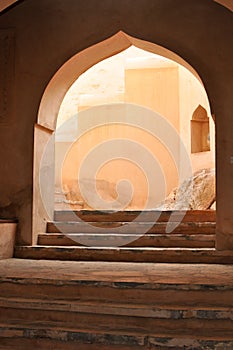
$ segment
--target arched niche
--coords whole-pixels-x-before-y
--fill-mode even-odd
[[[199,105],[195,110],[193,113],[191,123],[191,153],[197,153],[210,151],[210,133],[209,118],[206,110],[203,106]]]

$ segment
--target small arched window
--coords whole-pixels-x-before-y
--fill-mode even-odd
[[[196,153],[210,151],[210,137],[209,122],[209,118],[206,110],[203,106],[199,105],[195,110],[193,113],[191,123],[191,153]]]

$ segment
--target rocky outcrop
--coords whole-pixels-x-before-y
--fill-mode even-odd
[[[164,203],[160,205],[158,209],[167,210],[199,210],[214,209],[215,195],[215,169],[203,169],[198,171],[191,177],[184,181],[180,187],[174,189],[167,198]]]

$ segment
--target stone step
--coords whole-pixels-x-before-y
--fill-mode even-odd
[[[47,259],[62,260],[85,261],[105,261],[128,262],[139,262],[168,263],[196,263],[233,264],[233,251],[218,251],[212,248],[157,248],[145,247],[141,248],[135,247],[98,247],[62,246],[40,246],[16,246],[14,255],[16,258],[31,259]]]
[[[213,304],[211,307],[201,307],[198,305],[192,308],[188,305],[170,305],[170,307],[166,307],[166,305],[157,305],[153,303],[147,304],[130,304],[120,301],[117,303],[113,301],[109,302],[106,302],[102,300],[88,301],[73,301],[75,300],[66,301],[56,300],[56,296],[51,300],[33,299],[29,296],[26,298],[0,298],[0,322],[4,322],[4,318],[7,314],[12,315],[10,310],[14,310],[13,318],[20,317],[22,308],[25,313],[31,310],[42,310],[46,311],[48,315],[57,312],[81,313],[107,315],[112,315],[155,318],[164,319],[187,320],[191,319],[206,320],[229,320],[233,321],[233,306],[221,309],[215,308]],[[17,311],[19,314],[17,317]]]
[[[113,247],[120,246],[143,247],[174,247],[213,248],[215,245],[215,235],[195,234],[162,234],[164,235],[156,234],[148,234],[144,235],[136,234],[99,234],[93,233],[89,234],[77,233],[66,234],[52,233],[42,233],[38,235],[38,245],[53,246],[79,246],[83,245],[88,246],[100,246],[104,247],[109,246]]]
[[[179,223],[173,222],[170,226],[166,223],[162,222],[119,222],[72,222],[54,221],[56,222],[47,222],[47,233],[94,233],[102,234],[117,233],[140,234],[148,233],[159,234],[166,234],[167,232],[171,234],[208,234],[212,235],[215,234],[216,225],[215,222],[189,222]]]
[[[79,331],[71,329],[67,329],[53,328],[48,326],[44,327],[25,325],[20,326],[3,324],[0,327],[1,337],[0,350],[29,350],[33,349],[42,350],[49,350],[53,349],[60,350],[132,350],[141,350],[145,349],[150,350],[198,350],[202,349],[211,350],[217,349],[222,350],[232,350],[233,346],[232,336],[225,338],[216,336],[210,339],[208,336],[204,337],[198,337],[194,335],[188,336],[183,335],[163,336],[159,334],[158,336],[128,335],[123,332],[116,333],[104,332],[97,332],[93,333],[86,331]]]
[[[80,219],[84,221],[91,222],[91,221],[98,222],[125,222],[135,220],[138,218],[138,221],[145,222],[166,222],[170,219],[172,214],[173,221],[180,221],[180,217],[182,220],[182,222],[216,222],[216,212],[213,210],[198,210],[176,211],[161,211],[151,210],[137,211],[133,210],[129,211],[116,211],[118,212],[110,211],[84,210],[56,210],[54,214],[54,220],[57,221],[76,221],[74,220],[80,221]]]
[[[182,310],[172,311],[167,313],[164,311],[159,313],[163,315],[171,315],[170,317],[136,316],[128,314],[126,309],[125,311],[126,315],[117,314],[95,313],[69,310],[70,311],[62,311],[54,309],[53,310],[43,309],[43,303],[40,309],[16,308],[0,308],[0,324],[19,325],[23,325],[26,330],[28,326],[33,328],[37,326],[51,328],[69,329],[71,331],[94,333],[105,333],[132,336],[130,335],[147,336],[163,336],[167,337],[178,336],[189,336],[205,339],[229,339],[233,340],[233,322],[229,317],[217,319],[220,313],[214,313],[210,319],[211,311],[207,312],[199,311],[203,318],[198,317],[182,318]],[[190,311],[185,314],[191,314]],[[117,313],[119,310],[115,310]]]
[[[232,311],[233,299],[233,286],[229,285],[217,284],[226,279],[217,276],[216,278],[198,278],[197,271],[203,270],[203,266],[199,269],[196,267],[188,265],[176,264],[169,268],[169,264],[165,264],[164,271],[160,264],[145,264],[137,263],[139,271],[130,270],[128,262],[119,264],[100,262],[96,263],[90,267],[91,262],[86,265],[90,266],[83,272],[84,263],[74,262],[72,267],[69,262],[55,261],[29,261],[32,267],[37,263],[38,269],[41,270],[41,265],[46,263],[47,267],[44,267],[42,273],[40,270],[38,275],[30,277],[13,277],[1,278],[0,289],[0,296],[1,300],[7,300],[15,305],[19,298],[28,302],[32,305],[40,300],[44,303],[50,305],[60,302],[62,308],[76,302],[84,304],[113,305],[124,305],[128,308],[144,307],[144,309],[148,308],[152,305],[154,309],[162,310],[166,309],[179,310],[202,310],[227,311]],[[140,273],[145,272],[148,268],[152,269],[152,273],[150,278],[140,278]],[[120,273],[123,273],[123,267],[127,273],[129,282],[125,282]],[[178,283],[173,277],[176,271],[181,274],[181,268],[184,272],[184,276],[178,276]],[[54,271],[54,267],[63,270],[59,277]],[[71,269],[64,275],[64,267],[59,264],[62,263]],[[77,277],[73,273],[74,268],[79,268],[80,270]],[[187,275],[187,272],[192,273],[193,278]],[[219,265],[212,266],[218,271]],[[156,278],[156,271],[153,272],[154,268],[158,269]],[[109,270],[104,266],[109,264]],[[49,274],[55,278],[49,279]],[[188,284],[186,283],[192,279],[192,283]],[[69,276],[72,280],[67,280]],[[155,280],[152,282],[148,279]],[[89,272],[89,276],[85,275]]]
[[[189,264],[151,263],[101,262],[58,261],[50,260],[27,260],[14,258],[0,261],[0,298],[14,299],[18,297],[46,301],[61,301],[65,302],[74,301],[110,303],[123,303],[141,305],[152,305],[158,308],[177,308],[186,306],[195,309],[199,307],[205,309],[226,310],[233,305],[233,265]]]
[[[167,264],[84,262],[9,259],[0,262],[0,349],[36,349],[62,349],[101,350],[114,349],[118,350],[167,349],[231,349],[233,342],[233,266],[201,264]]]

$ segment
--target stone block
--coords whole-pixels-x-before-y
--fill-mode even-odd
[[[0,261],[1,259],[5,259],[12,258],[13,256],[14,251],[15,237],[17,224],[13,222],[1,222],[0,220]]]

